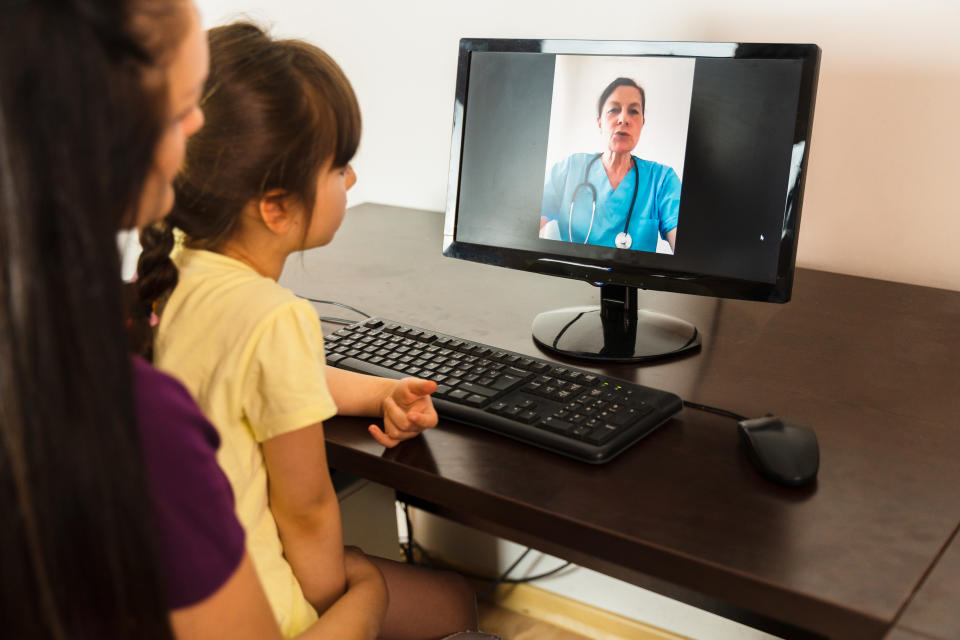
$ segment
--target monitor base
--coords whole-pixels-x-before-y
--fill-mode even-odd
[[[636,308],[636,288],[617,285],[602,285],[601,306],[576,307],[553,310],[539,314],[533,321],[533,338],[537,345],[545,351],[573,359],[614,362],[639,362],[671,357],[699,349],[701,343],[700,334],[694,325],[675,317]]]

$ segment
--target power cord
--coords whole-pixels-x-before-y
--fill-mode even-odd
[[[409,514],[409,505],[403,501],[399,501],[402,507],[407,528],[407,543],[400,546],[403,550],[407,563],[416,565],[421,564],[416,560],[415,551],[420,555],[429,567],[452,570],[467,578],[478,581],[492,583],[477,598],[482,599],[488,599],[500,584],[519,584],[533,582],[556,574],[573,565],[568,561],[545,572],[520,578],[510,578],[509,575],[532,550],[529,546],[503,573],[494,577],[477,574],[459,569],[444,563],[437,562],[414,538],[411,520]]]

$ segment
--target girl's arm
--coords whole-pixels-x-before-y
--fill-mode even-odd
[[[331,606],[307,632],[298,637],[298,640],[336,638],[340,640],[372,640],[378,636],[388,606],[388,592],[383,578],[379,570],[357,549],[347,548],[344,552],[345,567],[348,591]]]
[[[376,425],[370,425],[368,431],[382,446],[393,447],[401,441],[417,436],[422,430],[436,426],[438,418],[429,396],[438,388],[435,382],[416,378],[406,378],[397,380],[366,375],[327,366],[325,373],[328,388],[341,415],[372,416],[382,416],[384,421],[383,431]]]
[[[328,388],[336,404],[340,414],[358,416],[380,416],[383,400],[392,393],[398,381],[391,379],[367,375],[327,366],[325,372]]]
[[[238,640],[281,640],[282,636],[249,556],[245,554],[236,571],[215,593],[197,604],[172,611],[170,615],[171,626],[177,640],[212,640],[222,638]],[[377,637],[387,606],[387,593],[383,578],[374,566],[360,554],[348,550],[346,560],[347,591],[305,632],[297,636],[297,640],[317,640],[335,638],[346,640],[369,640]]]
[[[318,423],[263,441],[262,447],[269,479],[269,504],[278,528],[285,555],[307,599],[320,614],[325,611],[344,594],[346,586],[341,525],[338,502],[330,477],[326,459],[322,423]]]

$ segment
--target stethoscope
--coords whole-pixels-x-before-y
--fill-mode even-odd
[[[579,190],[585,187],[591,192],[592,205],[591,216],[587,234],[583,244],[588,244],[594,221],[597,201],[597,189],[587,180],[590,170],[595,162],[601,157],[603,153],[598,153],[589,161],[584,172],[584,180],[576,186],[571,197],[568,218],[568,236],[571,242],[573,241],[572,232],[572,214]],[[631,155],[635,177],[633,196],[624,227],[622,232],[618,233],[614,243],[616,248],[629,249],[632,244],[632,239],[628,232],[630,222],[637,195],[639,183],[639,172],[636,159]]]

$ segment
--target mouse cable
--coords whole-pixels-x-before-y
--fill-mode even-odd
[[[528,547],[514,563],[504,572],[500,576],[492,577],[469,572],[436,560],[413,537],[412,523],[409,514],[409,505],[404,501],[400,500],[407,529],[407,544],[401,545],[407,564],[419,564],[414,557],[414,551],[418,551],[428,567],[452,570],[469,579],[492,583],[484,593],[478,596],[482,599],[488,597],[499,584],[516,584],[527,583],[551,576],[571,566],[571,562],[567,561],[557,567],[541,573],[520,578],[510,578],[509,574],[532,549]]]
[[[742,421],[747,419],[746,417],[730,411],[710,406],[683,400],[683,406],[702,411],[715,414],[734,419],[738,421]]]

